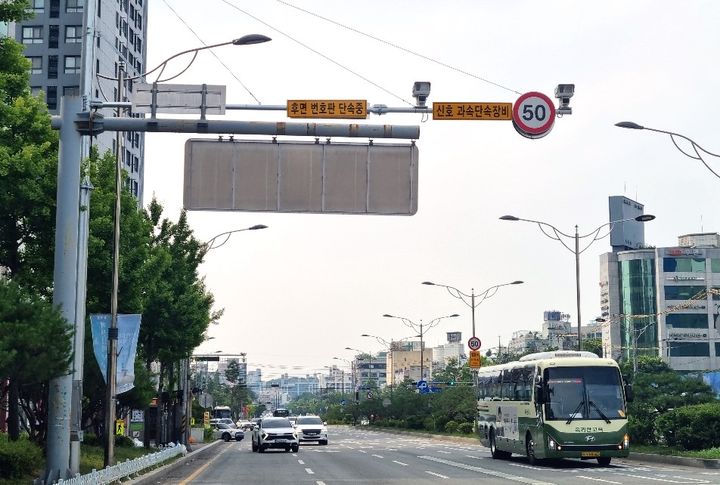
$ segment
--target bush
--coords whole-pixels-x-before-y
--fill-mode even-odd
[[[630,438],[632,443],[651,445],[657,444],[657,439],[655,432],[654,422],[657,417],[657,412],[653,409],[646,407],[639,407],[636,411],[628,416],[628,426]]]
[[[467,422],[462,422],[464,423],[460,423],[457,427],[457,431],[463,434],[472,434],[473,432],[473,423]]]
[[[9,441],[6,435],[0,433],[0,478],[21,478],[33,474],[38,467],[42,466],[42,452],[41,448],[24,437],[17,441]]]
[[[412,415],[414,416],[408,416],[405,421],[406,421],[406,427],[410,429],[417,430],[424,429],[424,418],[420,416]]]
[[[700,450],[720,446],[720,402],[710,403],[686,406],[669,411],[657,418],[655,422],[655,428],[660,436],[664,437],[668,446],[679,446],[687,450]]]
[[[213,428],[209,426],[204,426],[203,436],[204,442],[208,443],[213,441]]]
[[[115,436],[115,447],[135,448],[134,447],[134,442],[132,438],[125,436]]]
[[[458,430],[458,424],[456,421],[452,420],[446,423],[444,428],[446,432],[451,433],[456,433]]]

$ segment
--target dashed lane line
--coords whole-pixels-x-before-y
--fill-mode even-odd
[[[313,475],[314,473],[314,471],[313,470],[309,468],[305,468],[305,470],[308,474]]]
[[[449,477],[441,474],[426,470],[425,472],[431,475],[441,478],[445,479],[449,479]]]
[[[298,460],[298,462],[300,465],[304,465],[306,463],[302,460]]]
[[[617,482],[609,480],[602,479],[585,476],[578,475],[577,478],[583,478],[587,480],[595,481],[612,484],[617,485],[622,485],[621,482]]]
[[[529,478],[474,466],[430,456],[418,456],[418,458],[455,467],[505,479],[529,485],[556,485],[551,482],[545,482]]]
[[[375,454],[374,454],[372,455],[371,456],[381,459],[384,459],[384,456],[379,455]]]
[[[693,479],[692,481],[687,481],[689,479],[682,477],[676,477],[686,481],[680,481],[667,479],[663,478],[646,476],[638,475],[633,475],[625,473],[621,474],[622,475],[637,479],[639,478],[654,481],[662,482],[666,483],[685,484],[712,483],[707,481],[693,481],[697,479]]]
[[[408,464],[406,463],[395,460],[393,460],[393,463],[400,464],[398,465],[404,466],[408,466]]]

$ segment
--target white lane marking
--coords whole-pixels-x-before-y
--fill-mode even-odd
[[[375,454],[371,455],[371,456],[382,459],[384,458],[383,456]]]
[[[684,481],[670,480],[661,478],[653,477],[639,475],[621,474],[633,478],[641,478],[643,479],[657,481],[669,483],[683,484],[698,483],[711,483],[709,482],[704,482]]]
[[[546,468],[544,468],[528,465],[521,464],[515,463],[509,463],[509,465],[517,467],[535,470],[546,470]]]
[[[313,474],[315,473],[309,468],[305,468],[305,470],[307,473],[312,475]]]
[[[367,451],[362,450],[358,450],[358,452],[362,453],[367,454]]]
[[[452,452],[450,451],[440,450],[436,450],[438,454],[439,453],[448,454],[452,454]]]
[[[434,476],[445,479],[449,479],[449,477],[444,475],[439,474],[431,471],[424,471],[427,473]]]
[[[408,464],[398,461],[394,460],[393,459],[393,463],[400,464],[398,465],[404,466],[408,466]]]
[[[484,474],[531,485],[556,485],[551,482],[545,482],[529,478],[496,471],[466,464],[429,456],[418,456],[418,458],[460,468],[467,470],[474,471]]]
[[[582,476],[578,475],[577,478],[583,478],[589,480],[596,481],[613,484],[618,485],[622,485],[621,482],[618,482],[607,480],[596,478],[586,476]]]
[[[298,462],[299,464],[303,465],[306,463],[302,460],[298,460]]]
[[[316,485],[324,485],[326,484],[322,481],[318,481],[317,480]]]
[[[674,476],[671,478],[675,478],[683,480],[690,480],[691,482],[702,483],[709,483],[705,480],[688,477]]]

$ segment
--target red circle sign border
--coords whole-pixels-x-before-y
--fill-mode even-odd
[[[481,349],[481,342],[479,338],[475,337],[471,337],[468,341],[468,347],[472,350],[478,350],[480,347]],[[473,341],[477,341],[478,344],[477,348],[473,348],[471,342],[475,342]]]
[[[548,132],[554,125],[556,114],[556,109],[551,99],[545,94],[538,92],[529,92],[520,96],[513,105],[512,115],[513,113],[513,120],[520,129],[526,133],[533,135],[536,135]],[[547,102],[550,110],[550,115],[548,118],[548,122],[537,128],[532,128],[525,125],[519,115],[519,110],[524,100],[531,97],[538,97]]]

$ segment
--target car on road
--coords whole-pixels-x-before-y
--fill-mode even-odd
[[[216,423],[212,425],[214,429],[213,433],[214,439],[222,439],[227,442],[231,440],[242,441],[244,438],[244,431],[240,429],[230,425],[226,423]]]
[[[230,418],[213,418],[209,420],[210,425],[214,425],[220,423],[222,423],[227,424],[231,426],[235,426],[235,425],[234,421]]]
[[[283,417],[270,417],[263,418],[253,430],[251,447],[253,452],[258,452],[263,453],[268,449],[283,449],[287,452],[291,451],[296,452],[299,450],[299,443],[297,431],[289,420]]]
[[[321,445],[328,445],[328,432],[326,423],[318,416],[308,415],[306,416],[298,416],[295,425],[300,443],[301,442],[317,442]]]
[[[254,423],[252,421],[246,420],[238,420],[235,424],[236,424],[236,426],[244,431],[250,431],[254,427]]]

